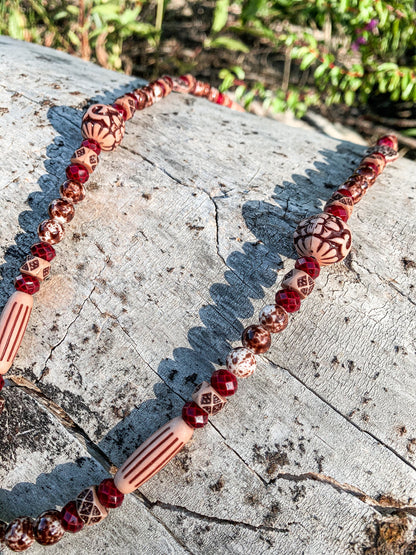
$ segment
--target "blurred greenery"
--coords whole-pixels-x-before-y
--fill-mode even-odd
[[[199,61],[210,53],[214,61],[220,51],[225,62],[218,73],[223,91],[236,86],[236,95],[247,107],[256,99],[261,101],[264,107],[276,112],[291,110],[298,116],[302,116],[310,106],[322,106],[341,103],[349,106],[366,105],[374,97],[388,98],[390,103],[416,102],[416,17],[413,1],[353,0],[234,0],[210,0],[195,2],[183,0],[82,0],[71,2],[60,0],[2,0],[0,10],[0,33],[63,50],[112,69],[130,72],[135,68],[135,45],[138,40],[148,55],[155,55],[162,67],[192,69],[198,76],[200,72]],[[198,7],[202,4],[205,8],[197,45],[194,38],[190,42],[194,53],[186,63],[180,52],[176,58],[169,50],[169,43],[161,48],[169,19],[170,38],[177,32],[177,40],[185,53],[190,47],[186,29],[183,25],[185,7]],[[280,57],[272,79],[262,74],[262,51]],[[190,25],[198,27],[193,10]],[[416,130],[412,127],[406,131],[409,136],[416,135]],[[176,13],[179,22],[175,28]]]

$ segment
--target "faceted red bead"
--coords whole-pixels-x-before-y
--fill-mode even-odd
[[[340,206],[334,205],[332,205],[325,208],[324,212],[328,213],[340,218],[341,219],[345,222],[347,222],[349,218],[349,217],[348,213],[346,209]]]
[[[352,193],[348,189],[342,188],[335,192],[337,192],[342,195],[344,196],[353,197]]]
[[[83,146],[92,150],[99,156],[101,152],[101,148],[98,142],[92,139],[86,139],[82,141],[81,146]]]
[[[114,104],[110,105],[118,111],[125,121],[127,120],[127,113],[123,106],[119,105],[121,104],[114,103]]]
[[[84,523],[78,514],[75,501],[71,501],[62,508],[61,513],[61,523],[64,529],[68,532],[75,533],[80,531],[84,527]]]
[[[310,256],[306,256],[297,259],[295,263],[295,268],[303,271],[307,273],[312,279],[316,279],[320,273],[320,266],[318,262],[314,257]]]
[[[397,151],[398,147],[398,145],[397,138],[393,135],[386,135],[388,136],[383,136],[378,139],[377,144],[378,145],[383,145],[392,148]]]
[[[89,172],[85,167],[80,164],[70,164],[66,169],[66,175],[69,180],[75,181],[79,183],[84,183],[88,180],[89,176]]]
[[[200,428],[206,425],[208,421],[208,413],[199,407],[194,401],[185,403],[182,410],[182,417],[185,422],[190,426],[194,428]]]
[[[31,246],[30,250],[32,255],[50,262],[56,255],[55,248],[54,250],[53,246],[45,242],[40,242]]]
[[[226,397],[235,394],[238,388],[238,384],[237,377],[226,369],[221,369],[213,372],[211,379],[211,384],[217,392],[221,395]]]
[[[4,379],[0,374],[0,392],[3,388],[4,386],[5,381],[4,383]]]
[[[222,105],[224,102],[224,98],[225,98],[223,94],[223,93],[220,92],[217,98],[216,103]]]
[[[124,494],[120,492],[114,484],[114,480],[109,478],[110,479],[104,479],[97,488],[97,495],[101,503],[107,508],[115,508],[119,507],[122,503],[124,499]]]
[[[299,294],[295,291],[286,289],[282,289],[277,292],[275,297],[275,301],[277,305],[282,306],[286,311],[290,313],[298,311],[300,308],[301,302]]]
[[[14,283],[16,290],[32,295],[39,291],[40,285],[39,281],[36,277],[30,276],[26,274],[22,274],[17,276]]]

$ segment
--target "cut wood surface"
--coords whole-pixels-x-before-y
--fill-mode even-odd
[[[87,184],[88,196],[79,206],[53,261],[51,275],[36,296],[29,327],[5,387],[6,408],[0,418],[0,519],[9,520],[64,505],[85,487],[101,481],[159,427],[177,415],[197,384],[223,365],[230,346],[238,345],[243,326],[256,322],[259,309],[272,302],[284,272],[294,265],[293,232],[299,219],[316,212],[359,163],[364,147],[224,108],[193,97],[173,94],[128,122],[123,143],[115,152],[101,155],[99,165]],[[259,362],[256,374],[239,382],[239,390],[168,466],[126,499],[124,505],[99,524],[74,535],[68,534],[47,554],[285,554],[416,553],[416,352],[415,162],[402,159],[388,167],[355,210],[349,222],[353,235],[353,251],[343,263],[323,269],[313,292]],[[69,159],[81,140],[80,125],[84,109],[93,102],[109,102],[142,82],[52,50],[0,37],[0,191],[1,307],[13,291],[13,280],[36,238],[37,224],[47,217],[48,203],[57,197]],[[33,546],[31,553],[44,553],[44,547]]]

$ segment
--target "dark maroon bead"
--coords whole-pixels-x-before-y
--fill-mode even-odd
[[[4,380],[3,376],[0,375],[0,392],[3,388],[5,383]]]
[[[352,194],[348,189],[342,188],[336,191],[336,193],[338,193],[344,196],[348,196],[348,197],[352,198],[353,195]]]
[[[295,268],[303,271],[307,273],[312,279],[316,279],[320,273],[320,266],[318,262],[314,257],[310,256],[306,256],[297,259],[295,263]]]
[[[101,503],[107,508],[115,508],[119,507],[122,503],[124,499],[124,494],[119,491],[115,485],[113,479],[104,479],[97,488],[97,495]]]
[[[92,150],[99,156],[101,152],[101,148],[98,142],[92,139],[86,139],[82,141],[81,146],[83,146]]]
[[[238,384],[237,377],[226,369],[221,369],[213,372],[211,379],[211,384],[218,393],[223,396],[227,397],[235,394],[238,388]]]
[[[73,533],[79,532],[84,526],[84,522],[80,517],[77,510],[75,501],[71,501],[62,508],[60,515],[62,525],[65,531]]]
[[[60,511],[54,510],[50,510],[44,512],[37,517],[34,524],[34,534],[37,542],[42,545],[52,545],[57,543],[64,535],[65,531],[61,522],[61,515]]]
[[[341,219],[345,222],[347,222],[349,218],[349,216],[347,210],[341,206],[333,205],[326,207],[324,211],[326,213],[328,213],[340,218]]]
[[[56,255],[55,248],[54,250],[53,246],[45,242],[40,242],[31,246],[30,250],[32,255],[50,262]]]
[[[14,285],[16,290],[32,295],[39,291],[40,285],[39,281],[36,277],[25,274],[21,274],[15,278]]]
[[[266,352],[270,348],[271,344],[271,335],[269,331],[264,327],[260,325],[251,325],[244,329],[242,336],[242,342],[243,346],[249,349],[256,354],[261,354]]]
[[[111,105],[111,106],[117,110],[122,117],[125,122],[127,119],[127,113],[124,107],[119,104],[115,103]]]
[[[277,292],[275,297],[275,301],[277,305],[282,306],[286,311],[290,313],[298,311],[300,308],[301,302],[299,294],[295,291],[286,289],[282,289]]]
[[[208,413],[199,407],[194,401],[185,403],[182,410],[182,417],[185,422],[190,426],[194,428],[200,428],[206,425],[208,421]]]
[[[69,180],[75,181],[82,184],[88,180],[89,176],[88,170],[80,164],[70,164],[66,169],[66,175]]]

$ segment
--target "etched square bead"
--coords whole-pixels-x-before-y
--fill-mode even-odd
[[[202,383],[197,386],[192,395],[192,400],[201,408],[211,415],[217,414],[224,406],[227,400],[219,394],[214,388],[214,387],[204,380]]]
[[[71,158],[71,163],[76,164],[80,164],[86,168],[89,174],[90,174],[94,171],[98,164],[98,157],[95,151],[85,146],[81,146],[76,150]]]

